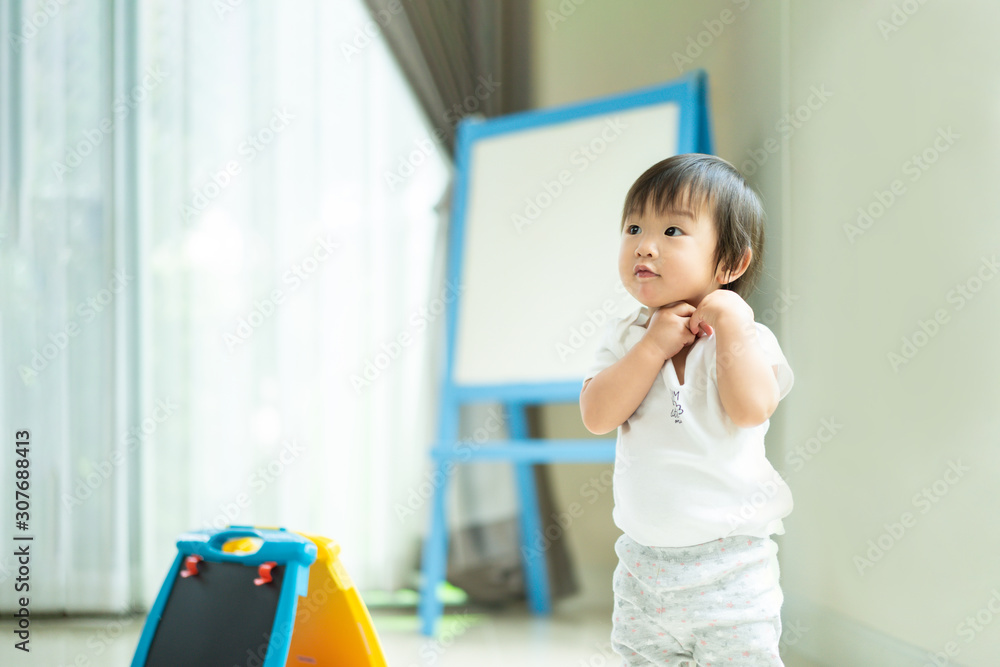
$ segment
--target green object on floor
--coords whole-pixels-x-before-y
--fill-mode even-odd
[[[394,591],[385,591],[375,590],[367,591],[362,595],[367,607],[415,607],[419,601],[419,592],[411,589],[399,589]],[[468,596],[465,591],[447,582],[442,582],[438,588],[438,596],[443,605],[462,605],[468,602]]]

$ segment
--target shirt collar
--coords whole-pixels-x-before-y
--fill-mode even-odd
[[[651,317],[652,309],[644,305],[641,305],[629,315],[628,320],[629,325],[634,324],[643,327],[645,327]]]

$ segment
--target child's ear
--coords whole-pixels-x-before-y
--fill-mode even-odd
[[[753,255],[751,248],[747,247],[736,269],[732,270],[726,272],[725,277],[726,284],[728,284],[735,280],[745,273],[751,263]]]
[[[742,275],[748,268],[751,262],[753,254],[751,248],[747,247],[745,251],[740,265],[739,271],[739,275]]]

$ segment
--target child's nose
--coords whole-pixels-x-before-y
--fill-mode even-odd
[[[639,244],[637,248],[637,253],[643,255],[655,255],[657,252],[657,248],[655,242],[650,239],[643,239]]]

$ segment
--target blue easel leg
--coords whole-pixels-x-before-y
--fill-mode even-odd
[[[445,578],[447,562],[448,534],[446,511],[446,503],[451,466],[445,460],[436,463],[438,474],[433,478],[441,480],[440,486],[434,490],[429,530],[423,546],[422,567],[422,582],[419,606],[419,614],[421,621],[421,633],[427,636],[433,636],[436,629],[436,623],[443,611],[443,605],[438,596],[439,585]]]
[[[520,507],[521,549],[525,576],[526,592],[530,608],[536,615],[548,615],[551,611],[546,552],[549,545],[544,538],[534,473],[532,464],[515,464],[515,469]],[[510,434],[512,438],[530,438],[524,404],[512,403],[507,405]]]
[[[526,591],[530,608],[536,615],[549,615],[550,607],[546,552],[549,545],[543,536],[533,468],[532,464],[516,464],[516,475],[521,508],[521,547],[525,576]]]

